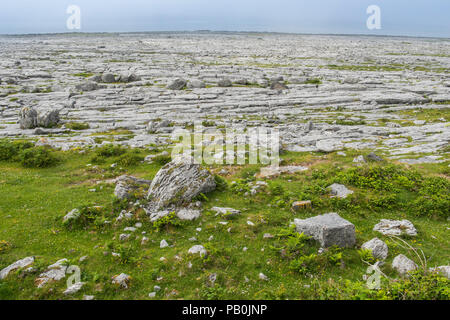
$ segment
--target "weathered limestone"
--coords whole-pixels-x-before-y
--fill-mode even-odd
[[[378,224],[374,226],[373,230],[381,233],[384,235],[400,236],[404,234],[411,236],[417,236],[417,231],[412,223],[408,220],[396,220],[382,219]]]
[[[133,194],[141,189],[149,190],[148,189],[152,181],[150,180],[140,179],[132,176],[126,175],[122,175],[116,179],[116,186],[114,191],[114,195],[121,200],[130,198]]]
[[[396,270],[400,275],[404,276],[408,274],[408,272],[415,271],[418,267],[416,263],[402,254],[401,254],[397,256],[393,260],[392,264],[392,268]]]
[[[354,247],[356,239],[354,225],[348,221],[342,218],[336,213],[329,213],[327,214],[321,215],[306,219],[294,219],[294,223],[298,232],[303,233],[314,238],[315,240],[319,241],[322,247],[329,247],[335,245],[342,247]]]
[[[0,271],[0,279],[4,279],[12,272],[16,270],[25,268],[33,264],[34,262],[34,257],[30,256],[32,257],[27,257],[23,259],[19,260],[12,264],[6,267]]]
[[[66,277],[66,273],[68,266],[65,264],[69,261],[66,259],[63,259],[59,260],[55,263],[49,266],[45,272],[41,273],[37,279],[35,279],[35,283],[38,288],[41,288],[47,284],[47,283],[55,281],[59,281],[65,278]]]
[[[361,247],[363,249],[369,250],[375,258],[380,260],[384,260],[387,258],[388,254],[388,247],[385,242],[377,238],[374,238],[369,241],[364,243]]]
[[[207,251],[206,250],[202,245],[195,245],[189,249],[188,252],[190,254],[198,254],[202,257],[206,256],[207,255]]]
[[[334,183],[327,188],[330,189],[332,195],[339,198],[345,198],[349,195],[354,193],[353,191],[348,189],[348,188],[341,184]]]
[[[150,202],[146,210],[151,217],[163,209],[170,207],[178,207],[189,204],[193,198],[202,193],[207,193],[215,189],[216,186],[214,178],[207,170],[202,169],[200,165],[193,163],[193,158],[185,156],[176,158],[162,168],[158,172],[153,180],[148,193],[148,198]]]

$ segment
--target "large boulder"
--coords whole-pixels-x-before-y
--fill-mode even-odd
[[[104,73],[101,78],[102,82],[107,83],[114,83],[116,81],[115,76],[111,73]]]
[[[168,89],[173,90],[181,90],[185,88],[187,84],[187,81],[183,79],[180,78],[175,80],[167,86]]]
[[[400,254],[395,257],[392,263],[392,268],[396,270],[400,275],[406,275],[410,272],[416,270],[418,267],[416,263],[402,254]]]
[[[133,73],[129,72],[125,72],[121,74],[120,74],[118,78],[117,77],[117,81],[121,82],[126,83],[137,81],[140,81],[141,79],[140,77]]]
[[[188,88],[195,89],[205,88],[206,86],[206,85],[203,81],[199,80],[191,80],[188,84]]]
[[[216,186],[215,179],[208,170],[202,169],[199,164],[195,164],[193,158],[188,156],[180,156],[171,161],[159,170],[151,184],[148,194],[149,203],[146,210],[150,216],[161,210],[186,205],[190,203],[192,199],[201,193],[206,193],[214,190]]]
[[[59,123],[60,119],[60,111],[56,109],[44,109],[39,111],[38,112],[37,121],[37,125],[40,127],[48,128],[56,126]]]
[[[336,213],[330,213],[321,215],[306,219],[294,219],[294,223],[296,227],[297,232],[305,234],[312,237],[316,240],[319,241],[322,247],[329,247],[335,245],[342,247],[353,247],[356,241],[355,230],[355,226],[348,221],[342,218]]]
[[[374,238],[369,241],[364,243],[361,247],[363,249],[369,250],[372,254],[374,258],[381,260],[385,260],[387,258],[388,254],[388,247],[386,243],[381,240],[377,238]]]
[[[219,87],[232,87],[232,82],[228,79],[223,79],[219,81],[218,84]]]
[[[396,220],[382,219],[379,223],[374,226],[373,230],[379,232],[384,235],[400,236],[405,234],[411,236],[417,236],[417,231],[412,223],[408,220]]]
[[[149,187],[152,181],[150,180],[146,180],[127,175],[122,175],[116,179],[116,186],[114,191],[114,195],[121,200],[130,198],[134,193],[138,192],[143,189],[148,190]]]
[[[37,110],[32,107],[23,107],[19,113],[19,123],[21,129],[33,129],[37,127],[41,127],[48,128],[56,126],[60,120],[59,110],[50,108],[42,108]]]

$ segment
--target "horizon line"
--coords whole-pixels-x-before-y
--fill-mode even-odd
[[[15,36],[35,36],[68,35],[100,34],[142,34],[151,33],[155,34],[172,33],[215,33],[219,34],[228,33],[255,34],[268,34],[291,35],[312,35],[335,36],[357,36],[380,37],[416,38],[441,39],[450,40],[450,37],[438,36],[403,35],[399,34],[392,35],[384,34],[349,33],[312,33],[290,32],[268,31],[249,31],[239,30],[241,31],[233,30],[215,30],[201,29],[199,30],[169,30],[149,31],[151,30],[143,31],[74,31],[60,32],[26,33],[0,33],[0,36],[14,37]]]

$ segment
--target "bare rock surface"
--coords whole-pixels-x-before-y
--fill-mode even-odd
[[[374,226],[373,230],[379,232],[384,235],[400,236],[404,234],[411,236],[417,236],[417,231],[413,224],[408,220],[396,220],[382,219],[379,223]]]
[[[195,121],[214,119],[213,127],[228,127],[239,132],[247,126],[274,126],[280,131],[280,142],[287,150],[332,152],[344,149],[373,149],[401,160],[402,155],[432,156],[443,156],[450,139],[449,118],[423,120],[420,115],[428,110],[449,110],[450,89],[445,71],[450,69],[450,60],[440,53],[450,51],[448,41],[437,39],[431,42],[422,38],[408,38],[407,44],[401,38],[321,35],[267,34],[256,35],[244,33],[141,33],[143,34],[0,36],[2,70],[0,76],[0,137],[47,137],[49,146],[65,149],[99,145],[91,135],[95,133],[100,139],[102,133],[122,127],[133,135],[118,135],[113,143],[138,147],[170,144],[170,130],[190,126]],[[74,131],[69,135],[62,130],[32,131],[38,126],[54,126],[55,114],[39,115],[38,108],[58,106],[60,123],[76,121],[89,124],[89,129]],[[170,120],[170,126],[162,126],[149,133],[146,129],[147,122]]]

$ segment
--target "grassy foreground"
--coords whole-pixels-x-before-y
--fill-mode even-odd
[[[413,247],[424,252],[429,267],[448,265],[450,260],[449,222],[450,212],[450,188],[448,163],[407,166],[388,161],[357,166],[352,162],[354,157],[368,152],[345,151],[347,155],[311,153],[286,153],[282,155],[283,163],[309,166],[307,171],[263,180],[268,183],[251,196],[250,189],[255,182],[260,166],[210,167],[220,185],[219,189],[198,199],[204,203],[201,218],[191,222],[168,219],[158,224],[151,223],[141,208],[113,199],[114,185],[109,180],[124,173],[151,180],[167,159],[161,158],[151,164],[140,162],[146,154],[162,152],[138,149],[107,152],[76,150],[66,152],[38,150],[43,154],[33,153],[0,158],[0,228],[0,269],[27,256],[35,256],[35,273],[14,272],[0,282],[0,299],[80,299],[85,295],[95,295],[95,299],[148,299],[155,285],[161,287],[154,299],[450,299],[450,282],[441,276],[421,270],[407,279],[401,279],[390,266],[393,258],[401,252],[418,263],[414,252],[402,246],[401,242],[372,231],[374,225],[382,219],[409,219],[418,230],[418,237],[402,238]],[[318,255],[319,244],[293,232],[289,227],[294,218],[305,218],[329,212],[337,212],[356,226],[358,248],[346,249],[332,248]],[[73,296],[62,295],[67,286],[65,279],[37,289],[34,281],[47,266],[63,258],[69,259],[71,265],[79,266],[84,287]],[[371,258],[358,246],[377,236],[389,245],[389,255],[382,270],[387,277],[382,277],[381,290],[369,290],[363,278]],[[89,218],[82,225],[69,227],[62,223],[62,217],[74,208],[91,209]],[[332,199],[326,187],[335,182],[344,184],[356,192],[345,199]],[[226,219],[217,216],[209,209],[214,206],[231,207],[242,211],[241,215]],[[111,283],[111,277],[124,272],[132,277],[129,289],[122,289]],[[133,226],[138,222],[143,224],[128,241],[118,241],[125,227]],[[187,252],[195,244],[204,245],[208,252],[207,258],[194,257]],[[312,200],[312,207],[295,212],[290,207],[296,200]],[[114,222],[122,209],[134,211],[134,219]],[[160,241],[164,239],[171,245],[161,249]],[[150,240],[141,245],[142,231]],[[218,275],[215,284],[209,279],[212,274]],[[224,167],[229,174],[217,175]],[[259,279],[260,272],[267,276],[267,280]],[[263,238],[269,232],[274,238]],[[112,252],[121,254],[113,257]]]

